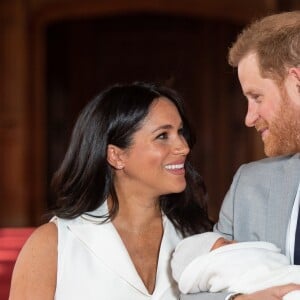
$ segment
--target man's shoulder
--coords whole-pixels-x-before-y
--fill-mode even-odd
[[[257,180],[261,180],[261,178],[272,176],[275,174],[283,176],[294,176],[298,177],[300,173],[300,153],[292,155],[280,156],[270,158],[266,158],[248,163],[242,165],[237,172],[236,177],[241,178],[251,178],[256,181]]]
[[[299,164],[300,166],[300,153],[296,153],[298,154],[288,155],[278,156],[274,157],[270,157],[255,161],[247,163],[242,166],[245,168],[269,168],[281,166],[284,166],[291,163],[292,164]]]

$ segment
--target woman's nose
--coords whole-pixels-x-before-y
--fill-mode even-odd
[[[174,150],[177,155],[187,155],[190,151],[190,149],[187,143],[187,142],[184,137],[180,137],[176,145]]]

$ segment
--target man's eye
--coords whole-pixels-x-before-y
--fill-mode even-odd
[[[182,128],[181,127],[178,131],[179,136],[180,135],[183,135],[184,133],[184,129]]]
[[[260,95],[254,94],[252,97],[255,102],[260,103],[261,101],[261,99]]]

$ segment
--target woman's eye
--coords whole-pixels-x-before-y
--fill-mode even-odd
[[[157,136],[157,139],[167,139],[168,135],[166,132],[164,132],[160,134]]]
[[[182,128],[181,127],[178,131],[179,136],[180,135],[183,135],[184,133],[184,129]]]

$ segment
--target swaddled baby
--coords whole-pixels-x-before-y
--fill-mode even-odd
[[[250,293],[270,287],[290,283],[295,283],[300,284],[300,266],[290,265],[287,257],[280,253],[280,249],[273,244],[261,241],[243,242],[228,241],[219,234],[214,232],[208,232],[183,239],[177,246],[173,254],[171,265],[174,279],[178,282],[179,288],[182,293],[213,292],[219,292],[223,291],[241,293]],[[285,300],[300,300],[300,290],[288,293],[282,298]]]

